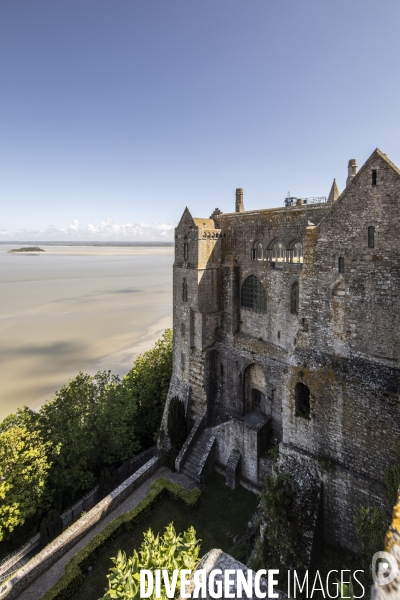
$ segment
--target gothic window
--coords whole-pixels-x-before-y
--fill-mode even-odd
[[[185,239],[184,246],[184,260],[188,260],[189,250],[189,245],[187,241]]]
[[[267,312],[267,301],[264,287],[259,279],[254,274],[247,277],[242,286],[241,295],[241,307],[257,312],[263,313]]]
[[[182,300],[183,302],[187,302],[188,296],[188,288],[186,278],[183,279],[182,288]]]
[[[306,385],[301,382],[296,384],[295,389],[296,416],[298,416],[309,419],[310,413],[310,390]]]
[[[373,226],[369,226],[371,227],[368,227],[368,248],[374,248],[374,239],[375,229]]]
[[[375,186],[377,182],[377,170],[372,170],[372,185]]]
[[[260,242],[256,246],[256,259],[260,261],[263,260],[264,257],[263,246]]]
[[[291,292],[291,313],[294,314],[298,314],[299,308],[299,286],[298,282],[296,282],[292,285]]]
[[[274,262],[284,262],[286,258],[286,251],[284,245],[280,242],[275,242],[275,243],[272,248],[271,259]]]
[[[291,250],[291,261],[294,263],[299,263],[303,262],[303,252],[302,245],[300,242],[296,242],[292,245]]]
[[[344,257],[339,257],[338,263],[338,267],[339,273],[343,274],[344,272]]]

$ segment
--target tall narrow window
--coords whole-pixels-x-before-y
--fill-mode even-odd
[[[188,296],[188,289],[186,278],[183,279],[182,288],[182,300],[183,302],[187,302]]]
[[[184,260],[188,260],[189,248],[188,242],[186,240],[184,243]]]
[[[260,243],[258,243],[256,247],[256,257],[259,261],[263,260],[263,245]]]
[[[294,314],[298,314],[299,308],[299,286],[298,282],[296,282],[292,285],[291,292],[291,313]]]
[[[369,226],[371,227],[368,227],[368,248],[374,248],[374,239],[375,229],[373,226]]]
[[[376,185],[377,181],[377,170],[373,169],[375,170],[372,170],[372,184],[373,186]]]
[[[344,257],[339,257],[338,266],[339,273],[343,274],[344,272]]]
[[[298,416],[309,419],[310,417],[310,389],[306,385],[301,382],[296,384],[295,389],[296,414]]]
[[[255,275],[251,275],[247,277],[242,286],[241,293],[241,306],[253,311],[263,313],[267,312],[267,301],[264,288],[260,280]]]

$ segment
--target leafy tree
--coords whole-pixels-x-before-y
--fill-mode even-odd
[[[42,521],[40,527],[40,542],[43,547],[50,543],[54,539],[61,534],[63,529],[63,525],[61,517],[58,511],[51,509],[44,519]]]
[[[140,600],[140,569],[146,569],[152,571],[159,569],[167,569],[170,583],[173,570],[193,569],[197,563],[200,549],[200,541],[196,539],[196,532],[192,526],[182,534],[177,534],[172,523],[166,527],[164,535],[155,536],[150,528],[144,535],[144,539],[139,553],[135,550],[132,557],[127,558],[124,552],[119,551],[117,557],[112,559],[115,565],[107,576],[109,583],[109,588],[102,600],[120,599],[125,600]],[[165,587],[162,580],[161,591],[161,599],[167,599]],[[177,581],[176,591],[180,589],[180,574]],[[155,591],[149,598],[155,599]]]
[[[95,376],[80,373],[56,394],[54,400],[43,405],[40,411],[39,426],[44,439],[60,446],[60,452],[53,465],[50,476],[50,483],[53,489],[60,489],[64,491],[64,504],[73,500],[77,494],[94,486],[102,468],[108,463],[122,461],[136,453],[139,447],[134,435],[132,424],[135,411],[129,406],[124,406],[124,400],[120,393],[121,384],[118,377],[109,372],[98,372]]]
[[[179,452],[187,436],[187,430],[184,405],[178,396],[174,396],[170,402],[168,412],[168,433],[170,438],[172,449],[172,458],[175,459]]]
[[[25,428],[29,431],[37,431],[37,424],[39,416],[38,413],[32,410],[26,406],[21,409],[17,409],[16,413],[8,415],[0,424],[0,432],[4,432],[14,427],[21,427]]]
[[[24,427],[11,427],[0,433],[0,540],[36,513],[46,500],[45,488],[51,464],[48,457],[51,453],[51,442],[44,443],[38,432],[30,432]]]
[[[137,412],[135,416],[135,432],[143,448],[149,447],[154,443],[160,424],[165,403],[172,371],[172,330],[168,328],[152,349],[137,358],[132,369],[123,379],[124,392],[131,403],[137,407]]]

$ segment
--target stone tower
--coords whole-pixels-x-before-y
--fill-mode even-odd
[[[236,191],[236,197],[235,212],[245,212],[243,197],[243,189],[241,188],[237,188]]]
[[[348,165],[348,176],[346,182],[346,187],[350,184],[353,178],[354,178],[358,171],[358,164],[356,159],[350,159]]]

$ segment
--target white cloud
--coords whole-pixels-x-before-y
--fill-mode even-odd
[[[24,241],[89,241],[93,240],[102,241],[173,241],[173,235],[174,225],[167,223],[154,224],[152,223],[127,223],[119,225],[115,223],[113,218],[108,217],[97,225],[90,223],[86,225],[80,224],[78,220],[74,219],[70,227],[58,229],[51,224],[44,229],[31,230],[25,229],[20,229],[15,231],[11,231],[4,229],[0,231],[0,241],[11,241],[15,240]]]

